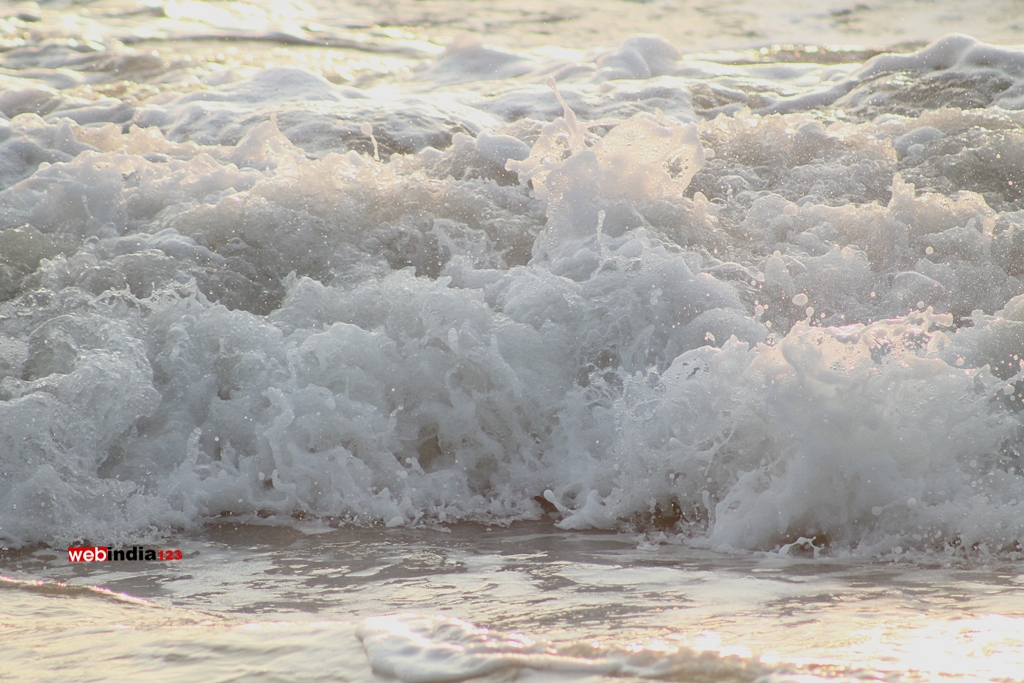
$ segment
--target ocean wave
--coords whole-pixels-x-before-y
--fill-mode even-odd
[[[1018,51],[952,35],[914,54],[876,56],[863,65],[726,65],[686,58],[664,40],[646,35],[573,63],[458,43],[408,79],[377,89],[341,85],[297,67],[207,73],[180,93],[87,96],[82,83],[129,62],[140,87],[178,68],[155,57],[144,70],[124,45],[37,44],[5,53],[0,108],[0,534],[6,544],[133,541],[218,519],[283,523],[313,516],[335,524],[433,525],[467,521],[505,524],[552,514],[562,528],[661,529],[723,551],[789,548],[796,542],[830,553],[1019,553],[1024,531],[1020,359],[1024,353],[1023,142]]]

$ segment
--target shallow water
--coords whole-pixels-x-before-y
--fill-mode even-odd
[[[682,680],[1023,680],[1019,565],[1024,541],[1024,209],[1024,28],[1013,2],[847,4],[625,2],[574,3],[336,2],[95,1],[9,4],[0,9],[0,555],[5,675],[20,679],[405,680],[634,677]],[[181,562],[69,564],[64,549],[75,545],[182,549]]]
[[[568,678],[619,677],[681,680],[1019,680],[1023,640],[1020,566],[1014,562],[973,568],[903,563],[879,564],[767,555],[726,556],[672,545],[638,545],[636,536],[556,531],[543,522],[503,529],[456,526],[448,533],[399,530],[340,530],[308,535],[282,528],[218,527],[169,541],[184,550],[184,561],[129,568],[125,565],[69,565],[62,553],[45,550],[4,554],[7,572],[46,580],[46,584],[4,584],[4,670],[26,680],[61,680],[61,671],[82,671],[81,680],[109,680],[122,675],[147,680],[327,680],[372,680],[394,674],[404,681],[458,680],[474,674],[501,681],[516,677]],[[86,588],[102,584],[114,593]]]

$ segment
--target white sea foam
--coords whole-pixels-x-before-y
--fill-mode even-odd
[[[371,618],[359,625],[356,634],[362,643],[374,672],[408,683],[444,683],[500,673],[514,673],[518,676],[543,674],[565,676],[624,676],[661,679],[667,677],[684,679],[695,676],[734,681],[779,680],[784,678],[754,659],[720,655],[713,652],[698,652],[685,647],[667,648],[646,648],[634,645],[627,648],[608,648],[596,643],[575,643],[558,648],[548,643],[532,641],[522,634],[493,632],[458,619],[412,615],[397,615]],[[821,680],[816,677],[804,674],[807,680]]]
[[[809,65],[731,66],[686,59],[659,37],[640,36],[572,62],[458,42],[414,76],[373,89],[341,86],[303,69],[281,67],[209,73],[186,93],[84,98],[76,50],[15,49],[4,57],[31,77],[0,82],[0,395],[0,536],[9,544],[132,540],[221,517],[283,524],[307,516],[355,524],[431,525],[462,521],[508,523],[554,511],[563,528],[663,528],[719,550],[791,548],[798,541],[836,553],[1019,552],[1024,532],[1020,361],[1024,351],[1023,133],[1018,52],[952,36],[911,55],[880,55],[860,67]],[[116,61],[143,57],[119,45],[89,48]],[[176,67],[149,61],[159,76]]]

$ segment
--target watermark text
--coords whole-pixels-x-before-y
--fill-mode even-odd
[[[98,546],[96,547],[68,547],[68,556],[69,562],[93,562],[156,561],[176,561],[184,559],[181,549],[163,549],[157,550],[140,546],[132,546],[128,548],[111,549],[110,547]]]

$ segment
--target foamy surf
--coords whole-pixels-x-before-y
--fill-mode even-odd
[[[500,49],[470,37],[417,53],[410,38],[364,31],[391,58],[315,70],[233,52],[193,65],[181,53],[138,50],[117,39],[129,23],[184,39],[275,37],[265,22],[288,23],[288,41],[327,48],[361,26],[359,18],[319,38],[286,7],[232,28],[231,12],[189,20],[190,4],[174,2],[152,18],[80,19],[33,34],[26,18],[5,18],[0,134],[0,468],[0,536],[7,545],[138,542],[224,518],[247,523],[437,527],[462,522],[505,525],[550,514],[561,528],[640,531],[726,552],[805,550],[837,556],[1018,556],[1024,531],[1020,400],[1024,318],[1020,51],[953,34],[915,52],[848,60],[755,63],[723,54],[686,55],[665,39],[645,34],[593,52]]]

